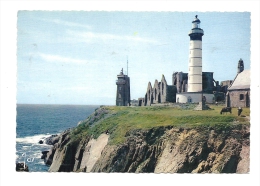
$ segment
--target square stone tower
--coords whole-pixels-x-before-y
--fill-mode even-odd
[[[124,75],[123,70],[123,68],[118,76],[117,74],[117,76],[116,85],[117,85],[116,102],[116,106],[130,106],[130,77],[127,76],[129,75]]]

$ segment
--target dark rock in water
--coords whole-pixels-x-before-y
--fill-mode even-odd
[[[42,151],[42,153],[43,155],[48,153],[50,151]]]
[[[45,139],[45,143],[49,145],[53,145],[59,141],[59,136],[57,135],[52,135],[50,136]]]
[[[43,140],[41,140],[40,139],[39,144],[43,144]]]
[[[42,151],[42,154],[41,159],[44,159],[44,161],[47,156],[47,153],[50,151]]]
[[[26,164],[22,163],[18,163],[20,162],[16,163],[16,171],[21,172],[29,172],[28,166]]]

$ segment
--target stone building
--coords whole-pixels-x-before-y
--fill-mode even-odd
[[[150,106],[153,102],[153,89],[151,83],[149,82],[147,87],[147,91],[145,97],[146,106]]]
[[[188,92],[187,90],[188,78],[188,73],[178,72],[174,72],[172,76],[172,85],[176,86],[177,90],[177,93]],[[214,86],[215,81],[213,77],[213,72],[202,72],[202,88],[204,93],[212,93],[216,88],[215,84]]]
[[[145,106],[145,104],[144,101],[145,103],[144,98],[138,98],[138,106]]]
[[[180,93],[184,95],[189,94],[187,91],[188,77],[188,73],[180,72],[174,72],[172,75],[172,85],[168,85],[164,75],[163,75],[160,83],[156,78],[153,88],[150,82],[148,84],[147,90],[144,98],[139,98],[139,106],[149,106],[152,104],[165,103],[170,102],[174,103],[180,101],[176,99],[176,93]],[[202,72],[202,83],[203,95],[205,96],[206,102],[225,101],[225,96],[227,92],[227,88],[230,86],[233,81],[231,80],[221,81],[221,84],[219,84],[219,81],[215,81],[213,77],[214,72]],[[202,93],[198,92],[193,95],[197,100],[201,100]],[[185,96],[188,98],[187,102],[192,102],[192,98],[189,96]],[[210,93],[210,97],[206,96]],[[212,94],[215,96],[212,98]]]
[[[238,63],[238,72],[232,84],[228,87],[226,97],[226,106],[231,107],[250,107],[250,70],[244,70],[244,67],[242,59],[240,59]]]
[[[185,95],[190,93],[187,92],[188,77],[188,73],[180,72],[174,72],[172,75],[172,85],[168,85],[166,79],[164,75],[162,75],[161,82],[159,82],[156,78],[153,88],[150,82],[148,84],[147,90],[144,98],[139,98],[139,106],[149,106],[153,104],[172,102],[173,103],[177,102],[180,100],[176,100],[176,93],[180,93],[188,98],[187,102],[194,102],[194,98],[193,100],[190,95]],[[202,72],[202,82],[203,94],[207,102],[209,102],[225,100],[225,93],[220,91],[223,89],[224,85],[227,86],[230,81],[230,80],[223,82],[223,86],[220,86],[218,82],[214,80],[213,76],[213,72]],[[201,100],[202,92],[197,92],[199,93],[194,93],[195,102],[197,100]],[[214,96],[213,100],[212,98],[212,93]]]
[[[150,82],[148,84],[147,90],[144,98],[138,98],[138,106],[149,106],[153,104],[172,102],[173,103],[180,101],[176,99],[176,94],[179,93],[188,94],[187,90],[188,80],[188,73],[180,72],[174,72],[172,75],[172,85],[168,85],[164,75],[163,75],[160,83],[156,78],[153,88]],[[219,85],[219,81],[215,81],[213,77],[214,72],[202,72],[202,86],[203,92],[198,92],[196,95],[198,100],[201,100],[202,94],[205,96],[206,102],[225,101],[225,96],[227,92],[227,89],[231,84],[234,81],[232,80],[221,81]],[[193,102],[191,96],[188,96],[188,102]],[[214,97],[210,96],[210,98],[205,95],[213,93]]]
[[[155,103],[161,103],[161,99],[160,88],[160,81],[159,83],[157,79],[156,79],[154,84],[153,93],[153,99],[154,97],[153,102],[153,103],[157,104]]]
[[[167,102],[172,102],[172,103],[176,102],[176,96],[177,90],[176,86],[171,85],[167,85],[166,101]]]
[[[149,81],[146,93],[144,98],[138,98],[138,106],[149,106],[153,104],[165,103],[169,102],[186,103],[198,103],[200,102],[211,103],[228,100],[231,102],[237,98],[232,97],[229,93],[235,94],[235,89],[238,91],[234,85],[238,85],[240,83],[238,81],[234,82],[231,80],[222,81],[219,85],[219,81],[215,81],[213,77],[214,73],[212,72],[202,72],[202,36],[204,35],[204,31],[200,27],[200,21],[196,15],[194,20],[192,22],[192,28],[188,35],[190,39],[189,52],[188,73],[180,72],[174,72],[172,75],[172,85],[168,85],[164,75],[162,75],[161,81],[155,80],[154,84],[154,88]],[[243,74],[244,66],[243,60],[241,58],[238,63],[237,70],[238,74]],[[246,105],[249,105],[250,91],[244,89],[248,92],[244,94],[244,98],[241,94],[240,100],[245,99]],[[238,80],[242,83],[247,83],[249,85],[246,78],[245,80]],[[247,87],[241,84],[241,85],[237,87]],[[238,75],[238,79],[243,75]],[[243,88],[240,90],[244,90]]]
[[[202,87],[203,93],[207,93],[212,94],[213,90],[215,89],[214,85],[213,72],[202,72]]]
[[[227,80],[225,81],[221,81],[220,88],[220,92],[222,92],[227,93],[228,87],[232,84],[233,80]]]
[[[176,93],[187,92],[187,87],[188,73],[178,72],[174,72],[172,75],[172,85],[176,86],[177,91],[178,92]]]
[[[175,102],[177,89],[176,90],[176,86],[168,85],[164,75],[162,75],[161,82],[158,82],[157,78],[154,83],[154,87],[153,88],[151,82],[148,83],[147,90],[144,98],[138,98],[138,105],[141,106],[150,106],[153,104],[165,103],[170,102]]]
[[[167,96],[167,90],[168,86],[167,88],[167,82],[164,75],[163,74],[161,79],[160,86],[160,91],[161,103],[165,103],[167,99],[166,100]]]
[[[218,102],[225,101],[225,96],[227,92],[227,88],[232,84],[233,80],[229,80],[221,81],[220,85],[219,82],[220,81],[216,81],[214,80],[215,85],[213,91],[215,101]]]
[[[117,85],[116,102],[116,106],[130,106],[130,77],[129,77],[123,73],[123,68],[118,76],[117,74],[117,76],[116,85]]]

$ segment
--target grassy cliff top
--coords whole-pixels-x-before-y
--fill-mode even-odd
[[[214,127],[221,130],[226,129],[238,124],[249,124],[248,116],[250,115],[250,108],[243,108],[242,117],[237,115],[237,108],[232,108],[232,114],[228,113],[223,115],[220,114],[221,106],[210,105],[211,110],[196,111],[192,109],[193,107],[187,104],[181,107],[154,106],[148,107],[129,107],[103,106],[98,109],[90,116],[73,130],[71,136],[73,140],[78,140],[83,138],[87,135],[90,135],[96,138],[101,134],[108,130],[110,135],[110,144],[119,144],[124,142],[126,133],[132,130],[138,129],[142,129],[144,130],[156,127],[171,127],[196,128]]]

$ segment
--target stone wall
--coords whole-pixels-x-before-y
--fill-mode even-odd
[[[226,98],[226,102],[227,106],[232,107],[250,107],[250,90],[235,90],[233,91],[228,91],[227,97]]]
[[[226,93],[227,93],[227,91],[228,87],[232,84],[233,80],[227,80],[225,81],[221,81],[221,83],[220,88],[221,86],[220,90],[221,92]]]
[[[165,103],[166,102],[167,92],[167,82],[163,74],[162,77],[160,85],[160,91],[161,99],[161,103]]]
[[[145,105],[150,106],[153,102],[153,89],[151,84],[149,81],[146,94],[147,96],[147,104]]]
[[[143,106],[144,98],[138,98],[138,106]]]
[[[176,96],[176,102],[179,103],[197,103],[201,102],[202,96],[202,94],[198,92],[199,93],[177,93]],[[214,99],[214,94],[211,94],[203,93],[203,95],[205,98],[206,103],[213,103]]]
[[[178,93],[183,92],[187,92],[187,87],[188,73],[178,72],[174,72],[172,76],[172,85],[176,86],[177,91]]]
[[[154,84],[153,91],[153,96],[154,100],[153,98],[153,103],[156,103],[154,104],[159,103],[161,102],[160,93],[160,85],[157,79],[156,79]]]
[[[146,93],[143,101],[142,106],[146,106],[147,104],[147,93]]]
[[[214,88],[213,77],[213,72],[202,72],[202,84],[203,92],[206,93],[212,94]]]
[[[176,86],[169,86],[168,84],[167,88],[167,92],[166,99],[167,102],[172,102],[172,103],[176,102],[176,96],[177,90]]]

